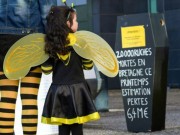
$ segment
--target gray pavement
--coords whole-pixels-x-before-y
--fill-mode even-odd
[[[132,133],[127,131],[125,116],[124,112],[122,99],[121,92],[120,90],[109,90],[109,111],[107,112],[100,112],[101,118],[99,121],[96,121],[88,123],[84,125],[84,135],[180,135],[180,89],[168,89],[167,92],[167,100],[166,113],[166,117],[165,130],[158,131],[145,133],[139,132],[141,133]]]

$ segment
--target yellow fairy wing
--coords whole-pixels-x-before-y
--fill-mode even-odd
[[[33,33],[35,34],[30,34],[22,38],[15,43],[8,51],[5,57],[3,67],[4,72],[7,78],[16,80],[22,78],[26,76],[30,69],[30,68],[41,64],[47,60],[49,56],[46,53],[45,55],[44,47],[45,43],[44,38],[45,35],[40,33]]]
[[[98,69],[98,70],[109,77],[114,77],[118,74],[119,68],[118,62],[116,56],[114,52],[110,46],[106,41],[96,34],[88,31],[77,31],[75,34],[77,38],[77,44],[73,46],[74,50],[82,57],[93,60],[94,63]]]

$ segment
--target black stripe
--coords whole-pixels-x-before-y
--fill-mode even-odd
[[[0,86],[0,89],[3,91],[13,91],[17,92],[18,90],[18,86],[6,85],[2,86]]]
[[[24,134],[32,135],[30,134],[35,135],[36,135],[36,131],[23,131]]]
[[[25,76],[28,77],[34,77],[41,78],[42,73],[30,72]]]
[[[14,121],[14,118],[4,118],[0,117],[0,121]]]
[[[7,113],[15,113],[15,110],[13,109],[8,109],[0,108],[0,112]]]
[[[23,127],[36,127],[37,125],[37,123],[22,123]]]
[[[39,84],[33,83],[23,83],[25,82],[21,83],[21,87],[25,87],[34,88],[39,88]]]
[[[0,125],[0,128],[6,129],[9,128],[13,128],[15,126],[11,125],[13,126],[5,125]],[[0,134],[1,134],[1,133],[0,132]]]
[[[37,105],[24,105],[22,106],[23,110],[27,110],[34,109],[32,110],[36,109],[37,111]]]
[[[92,62],[91,64],[87,63],[83,63],[84,66],[90,66],[88,67],[92,66],[91,67],[93,66]]]
[[[38,116],[39,115],[22,115],[22,119],[29,119],[36,118],[37,120]]]
[[[16,103],[16,99],[12,98],[8,98],[2,97],[1,100],[1,102],[7,103],[11,103],[15,104]]]
[[[21,99],[37,99],[37,95],[31,94],[21,94],[20,97],[21,95]]]
[[[6,74],[2,74],[1,76],[0,74],[0,79],[6,79],[8,78],[4,75]]]
[[[0,135],[14,135],[14,133],[12,132],[8,133],[0,133]]]

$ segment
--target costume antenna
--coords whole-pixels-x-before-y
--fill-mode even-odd
[[[63,3],[67,6],[66,0],[62,0]]]
[[[74,3],[71,3],[71,8],[74,8]]]
[[[62,0],[63,3],[67,6],[66,0]],[[73,8],[74,7],[74,3],[71,3],[71,7],[69,8]]]

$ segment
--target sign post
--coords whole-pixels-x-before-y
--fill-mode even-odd
[[[154,13],[144,13],[140,14],[136,14],[132,15],[120,16],[117,19],[117,24],[116,43],[115,47],[116,55],[118,59],[120,69],[119,73],[120,82],[122,93],[125,113],[128,131],[135,132],[144,132],[161,130],[165,128],[165,119],[166,101],[167,79],[168,55],[168,47],[167,36],[163,14]]]
[[[148,11],[151,13],[157,13],[157,0],[148,0]]]

